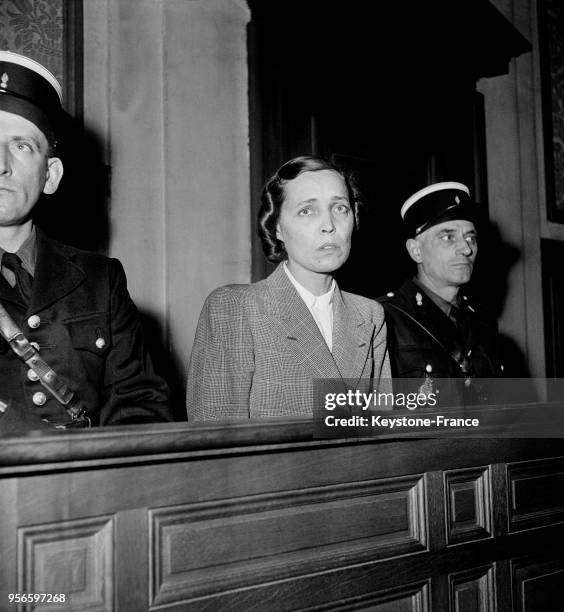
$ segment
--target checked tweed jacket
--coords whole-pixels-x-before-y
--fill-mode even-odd
[[[229,285],[215,290],[207,299],[200,316],[188,371],[187,392],[187,410],[189,420],[202,420],[259,417],[313,416],[313,378],[352,379],[390,377],[383,309],[375,301],[335,289],[333,297],[333,354],[328,348],[309,310],[289,280],[281,264],[267,279],[250,285]]]

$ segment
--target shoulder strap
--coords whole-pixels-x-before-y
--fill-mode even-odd
[[[460,368],[460,361],[456,358],[454,354],[447,349],[444,345],[432,332],[419,321],[414,317],[402,308],[390,302],[386,302],[387,306],[391,307],[396,310],[400,312],[407,317],[423,330],[433,341],[439,345],[441,349],[451,357],[457,364]]]

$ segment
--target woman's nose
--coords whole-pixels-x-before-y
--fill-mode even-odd
[[[321,231],[327,233],[331,233],[335,230],[335,226],[333,218],[331,214],[327,213],[328,214],[323,215],[321,222]]]

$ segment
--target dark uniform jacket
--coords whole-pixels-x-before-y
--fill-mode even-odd
[[[119,261],[66,246],[54,241],[38,230],[37,235],[37,259],[30,303],[27,309],[0,273],[0,301],[30,342],[37,343],[41,356],[83,401],[93,425],[103,425],[170,420],[168,386],[154,371],[144,343],[143,334],[137,310],[127,291],[125,274]],[[27,366],[17,358],[5,340],[0,336],[0,400],[8,404],[8,410],[26,410],[25,420],[38,417],[55,424],[70,420],[66,410],[29,372]]]
[[[433,390],[447,387],[447,382],[437,382],[436,378],[464,379],[471,388],[471,378],[495,378],[503,375],[503,367],[499,353],[497,324],[484,310],[465,295],[461,295],[459,308],[461,323],[457,325],[431,300],[425,292],[409,279],[398,290],[378,299],[384,308],[387,328],[388,347],[393,377],[417,379],[422,382],[430,378]],[[478,402],[481,391],[474,388]],[[489,400],[485,394],[480,400]]]

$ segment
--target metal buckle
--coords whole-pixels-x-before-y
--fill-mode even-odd
[[[62,423],[55,425],[55,429],[72,429],[87,428],[91,428],[91,422],[90,418],[85,415],[83,415],[78,418]]]

